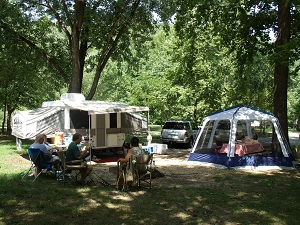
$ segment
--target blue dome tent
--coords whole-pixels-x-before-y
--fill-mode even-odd
[[[212,113],[203,119],[199,133],[188,158],[188,164],[193,165],[199,164],[221,168],[248,169],[255,170],[294,169],[294,159],[289,145],[283,134],[278,120],[273,114],[247,106],[237,106]]]

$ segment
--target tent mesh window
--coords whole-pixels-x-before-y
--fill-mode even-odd
[[[196,154],[197,153],[204,154],[214,154],[214,148],[211,146],[209,146],[210,142],[210,138],[212,134],[212,132],[214,121],[210,121],[201,129],[203,130],[197,145],[195,149]]]
[[[272,154],[278,156],[282,156],[282,151],[279,140],[275,132],[275,129],[272,123],[269,121],[261,120],[263,121],[247,120],[238,120],[236,125],[235,142],[237,143],[242,142],[246,140],[256,140],[263,145],[264,149],[264,154]],[[230,133],[231,124],[229,120],[211,120],[203,127],[203,131],[195,149],[195,153],[208,154],[215,154],[219,152],[215,150],[220,149],[223,145],[229,143]]]

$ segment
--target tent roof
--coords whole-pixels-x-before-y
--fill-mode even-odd
[[[271,120],[275,118],[276,118],[273,114],[257,109],[247,106],[236,106],[234,107],[222,110],[216,112],[211,114],[204,118],[204,120],[231,120],[235,119],[244,120]]]
[[[95,101],[83,100],[85,101],[77,101],[61,100],[57,100],[59,101],[54,101],[44,102],[42,106],[45,107],[51,107],[55,106],[64,107],[68,107],[71,109],[76,109],[80,110],[87,111],[91,114],[104,114],[108,113],[127,112],[136,112],[149,111],[149,107],[139,106],[130,106],[126,104],[117,102]]]
[[[16,114],[13,116],[17,116],[21,119],[25,117],[28,122],[34,122],[34,121],[43,119],[48,117],[53,114],[54,114],[58,111],[63,110],[59,107],[41,107],[43,108],[38,108],[31,110],[20,111]]]

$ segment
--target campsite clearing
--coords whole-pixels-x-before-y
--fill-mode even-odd
[[[241,170],[227,169],[221,169],[197,165],[188,165],[187,160],[191,149],[185,149],[169,148],[166,154],[162,155],[155,154],[154,157],[156,169],[165,176],[152,179],[154,189],[155,187],[164,188],[175,188],[196,187],[200,187],[213,185],[222,186],[229,181],[228,185],[242,181],[247,183],[247,180],[251,181],[251,176],[256,175],[260,176],[281,174],[289,174],[290,172],[282,170],[268,171]],[[114,184],[116,175],[114,168],[116,165],[115,161],[94,165],[95,170],[106,180],[110,183]]]
[[[186,161],[189,154],[189,149],[169,149],[165,155],[155,155],[157,169],[166,176],[153,179],[153,189],[136,189],[129,192],[118,192],[114,186],[115,176],[107,170],[116,163],[95,164],[95,171],[112,182],[112,186],[103,186],[96,182],[86,186],[79,186],[68,182],[64,187],[63,183],[51,177],[43,176],[33,183],[31,177],[21,180],[18,173],[28,167],[30,163],[23,156],[20,151],[16,151],[13,138],[0,137],[0,143],[0,191],[1,197],[0,206],[0,224],[99,224],[145,224],[149,225],[168,224],[198,224],[205,225],[218,224],[223,225],[228,224],[232,225],[245,224],[299,224],[298,212],[300,207],[300,197],[298,193],[300,186],[300,169],[289,171],[253,172],[237,170],[221,169],[199,166],[187,166]]]

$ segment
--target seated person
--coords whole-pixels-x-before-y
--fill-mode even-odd
[[[49,151],[44,144],[44,134],[40,134],[36,136],[35,141],[31,146],[30,144],[30,148],[36,148],[40,149],[43,154],[44,158],[44,162],[47,163],[51,163],[57,169],[59,169],[59,160],[58,158],[53,156],[51,150]],[[38,168],[38,174],[41,170],[41,168]]]
[[[130,148],[127,153],[125,157],[126,158],[119,158],[118,163],[117,161],[118,169],[117,182],[118,184],[119,180],[120,171],[126,171],[126,181],[127,185],[132,186],[137,185],[137,180],[135,175],[134,174],[133,168],[132,166],[128,167],[128,163],[131,156],[134,155],[144,155],[146,154],[144,150],[140,147],[139,146],[139,139],[136,137],[132,137],[132,138],[130,141]]]
[[[43,133],[44,139],[44,143],[43,143],[47,149],[47,150],[51,152],[53,157],[56,158],[53,156],[57,156],[56,160],[57,159],[59,159],[58,156],[57,151],[59,150],[52,146],[51,145],[47,140],[47,136],[44,134]]]
[[[145,154],[144,150],[143,149],[139,147],[139,139],[136,137],[132,137],[132,139],[130,141],[130,148],[127,153],[125,157],[126,158],[121,158],[117,161],[122,163],[126,163],[128,162],[130,157],[132,156],[130,155],[136,155]]]
[[[89,148],[86,147],[83,151],[80,151],[79,147],[77,146],[82,140],[82,135],[78,133],[75,133],[72,138],[72,142],[70,143],[66,152],[66,162],[67,164],[74,160],[83,160],[87,157],[89,153],[88,152]],[[78,183],[85,184],[86,182],[86,177],[90,174],[93,169],[94,168],[90,165],[87,165],[87,166],[80,169],[81,175],[81,179],[77,181],[80,182]]]

